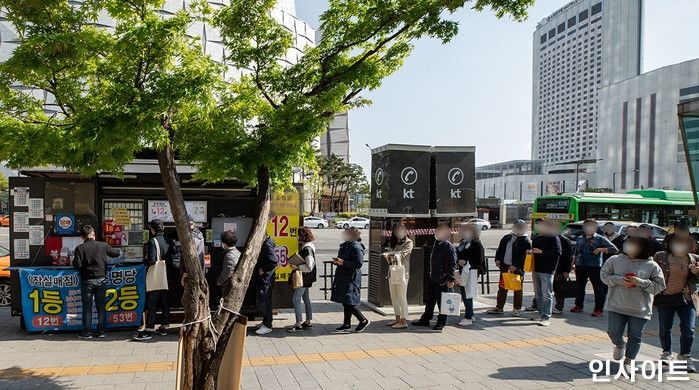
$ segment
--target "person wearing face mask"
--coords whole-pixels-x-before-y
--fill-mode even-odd
[[[347,333],[351,331],[351,319],[353,315],[359,322],[354,331],[360,333],[366,329],[370,322],[361,312],[358,308],[361,298],[361,289],[363,260],[365,252],[365,248],[361,242],[360,231],[356,228],[352,227],[344,230],[343,235],[343,242],[340,246],[337,257],[332,259],[336,267],[333,282],[333,287],[331,297],[331,301],[342,304],[344,311],[344,317],[343,324],[335,330],[338,333]]]
[[[574,255],[576,279],[579,289],[578,295],[575,301],[575,305],[570,311],[574,313],[581,313],[583,309],[585,297],[585,290],[589,279],[592,284],[595,300],[595,306],[591,315],[594,317],[601,317],[603,313],[603,308],[606,297],[606,293],[600,278],[600,268],[602,267],[604,254],[615,254],[618,252],[617,247],[612,244],[609,239],[597,233],[598,225],[596,221],[592,219],[586,219],[583,224],[583,230],[584,234],[579,237],[576,242]]]
[[[468,223],[463,225],[459,229],[459,233],[462,238],[456,247],[457,259],[460,276],[465,266],[469,270],[477,270],[478,275],[483,275],[485,272],[485,251],[480,239],[480,230],[476,224]],[[464,317],[459,324],[461,326],[467,326],[472,325],[474,319],[473,298],[466,298],[466,293],[465,286],[460,286],[460,290],[465,308],[465,312]],[[460,278],[456,278],[457,283],[460,284]]]
[[[317,279],[316,254],[315,256],[316,249],[313,243],[314,237],[312,230],[307,227],[299,227],[298,234],[299,256],[304,259],[305,263],[297,265],[291,265],[292,270],[300,270],[302,274],[303,286],[295,289],[293,294],[292,301],[295,313],[295,324],[291,327],[287,328],[287,332],[296,332],[312,328],[312,306],[309,294],[309,290]],[[302,315],[305,309],[305,322]]]
[[[617,249],[623,247],[624,237],[616,231],[616,227],[613,222],[606,222],[603,226],[602,230],[604,235]],[[614,254],[604,253],[603,256],[603,262],[610,258]]]
[[[457,258],[455,249],[450,242],[451,228],[446,224],[440,224],[435,231],[435,240],[430,259],[430,275],[426,280],[426,284],[424,288],[427,293],[425,305],[425,310],[420,319],[412,322],[413,326],[430,327],[430,322],[434,315],[434,310],[435,306],[441,308],[441,296],[442,292],[446,292],[454,287],[455,273],[457,270]],[[440,313],[437,318],[437,322],[433,329],[441,331],[446,324],[447,316]]]
[[[664,244],[656,239],[651,226],[647,224],[641,224],[638,228],[638,232],[640,236],[647,239],[649,248],[648,247],[650,256],[654,256],[657,253],[666,249]]]
[[[559,259],[562,253],[561,243],[557,233],[556,221],[544,221],[539,226],[540,232],[532,241],[532,248],[531,253],[535,255],[534,268],[532,275],[539,316],[531,319],[537,322],[541,326],[549,326],[552,312],[553,300],[553,288],[554,274],[557,268]]]
[[[699,274],[699,266],[696,255],[690,254],[692,240],[688,236],[677,233],[671,233],[666,239],[669,251],[658,252],[653,258],[660,267],[666,282],[666,289],[656,296],[654,302],[658,311],[660,341],[663,351],[659,360],[666,362],[672,360],[672,331],[675,314],[680,318],[680,352],[676,360],[686,361],[688,372],[696,372],[696,368],[691,358],[691,350],[694,340],[697,311],[699,307],[699,293],[697,289],[697,278]]]
[[[542,229],[546,229],[543,226],[544,218],[536,218],[534,222],[534,227],[532,236],[532,240],[540,234],[541,234]],[[534,284],[535,295],[530,306],[524,308],[524,311],[529,312],[537,312],[538,310],[537,300],[536,293],[536,284]],[[532,278],[536,277],[532,272]]]
[[[240,253],[237,249],[236,246],[238,239],[236,233],[230,230],[227,230],[222,233],[220,237],[221,243],[224,250],[223,263],[220,273],[216,280],[216,284],[221,287],[222,296],[227,296],[232,286],[230,281],[234,273],[240,257]]]
[[[413,241],[407,237],[407,228],[401,221],[393,227],[392,234],[389,240],[391,251],[382,253],[382,257],[392,265],[403,265],[405,272],[404,282],[401,280],[389,282],[389,292],[394,309],[395,321],[386,324],[394,329],[403,329],[407,328],[408,305],[407,298],[407,285],[409,280],[410,266],[410,259],[413,247]]]
[[[690,254],[697,254],[699,247],[697,242],[690,232],[689,226],[685,220],[682,220],[675,223],[673,227],[673,233],[680,236],[684,237],[688,239],[690,243]],[[669,234],[664,237],[663,243],[668,250],[669,248],[669,238],[673,236]]]
[[[608,335],[614,346],[613,353],[613,360],[620,360],[625,357],[623,364],[630,368],[631,360],[635,359],[640,349],[643,331],[647,322],[651,319],[654,296],[666,288],[663,272],[658,264],[650,258],[647,239],[639,237],[630,237],[624,242],[623,253],[613,256],[605,262],[600,271],[602,281],[610,287],[605,308],[608,312]],[[627,342],[622,338],[627,330]]]
[[[531,242],[527,234],[527,224],[522,220],[518,220],[513,224],[512,233],[508,234],[501,239],[495,255],[495,264],[500,270],[501,274],[500,279],[504,273],[515,273],[524,276],[523,268],[526,255],[531,248]],[[487,314],[503,314],[508,292],[500,283],[497,295],[496,307],[487,310]],[[513,311],[512,316],[519,316],[522,305],[522,300],[523,294],[522,290],[514,291]]]

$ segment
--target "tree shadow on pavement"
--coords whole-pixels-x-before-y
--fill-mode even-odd
[[[497,372],[489,375],[490,378],[501,380],[532,380],[545,382],[564,383],[572,382],[577,379],[592,379],[592,373],[590,372],[588,363],[573,363],[562,361],[556,361],[545,364],[545,366],[523,366],[505,367],[499,368]]]
[[[16,366],[4,370],[0,370],[0,389],[30,389],[53,390],[60,390],[70,388],[70,381],[61,382],[60,378],[51,377],[53,376],[38,375],[29,370],[26,370]]]

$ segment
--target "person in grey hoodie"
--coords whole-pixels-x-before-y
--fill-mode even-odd
[[[602,282],[609,287],[606,305],[608,313],[608,334],[614,346],[613,355],[614,360],[620,360],[625,356],[624,364],[629,366],[636,357],[640,349],[642,333],[647,322],[651,319],[654,296],[666,288],[662,270],[658,264],[650,258],[649,247],[647,239],[639,237],[630,237],[623,243],[623,253],[611,257],[603,265],[600,272]],[[628,328],[627,343],[623,339],[623,333]]]

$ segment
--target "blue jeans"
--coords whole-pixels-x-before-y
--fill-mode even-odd
[[[680,339],[680,354],[689,355],[694,341],[696,317],[696,310],[691,302],[683,306],[657,306],[659,325],[659,336],[662,348],[664,352],[672,352],[672,331],[675,314],[679,317],[681,334]]]
[[[305,307],[306,321],[310,322],[312,319],[312,312],[311,301],[309,295],[309,289],[306,287],[301,287],[294,290],[292,301],[294,307],[296,322],[296,324],[300,324],[303,320],[302,305],[302,300]]]
[[[616,346],[621,346],[624,342],[623,338],[624,332],[628,325],[626,350],[625,351],[625,357],[632,360],[636,358],[640,349],[642,334],[648,321],[643,318],[626,315],[611,311],[608,314],[608,334],[612,343]]]
[[[536,272],[532,274],[539,315],[542,319],[550,319],[552,314],[553,298],[553,283],[554,275],[551,274]]]
[[[465,311],[464,318],[469,319],[473,319],[474,314],[473,303],[473,298],[466,298],[466,294],[465,289],[464,287],[460,287],[460,292],[464,303]]]
[[[93,298],[95,303],[98,320],[98,332],[105,332],[106,316],[105,300],[106,292],[106,278],[101,278],[99,279],[91,279],[83,280],[81,286],[82,310],[82,316],[83,330],[89,333],[92,329],[92,316]]]

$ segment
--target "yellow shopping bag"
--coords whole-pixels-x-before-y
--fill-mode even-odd
[[[530,252],[529,251],[526,255],[523,269],[525,273],[526,272],[533,272],[534,270],[534,263],[535,259],[534,258],[534,254]]]
[[[503,283],[503,287],[507,290],[513,291],[517,291],[522,290],[522,279],[521,275],[516,274],[507,272],[502,274]]]

